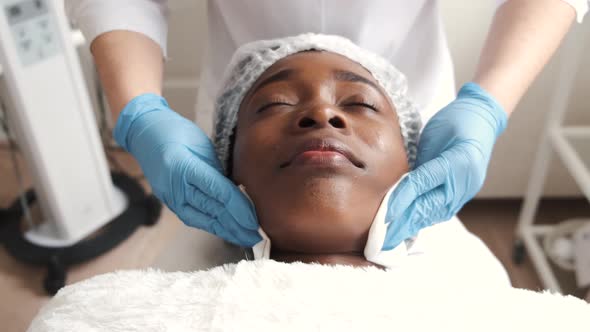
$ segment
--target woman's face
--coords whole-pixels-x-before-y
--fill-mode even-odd
[[[386,192],[408,169],[407,159],[396,113],[387,96],[369,72],[358,64],[342,56],[327,52],[312,51],[294,54],[275,63],[257,80],[244,99],[239,112],[233,154],[233,178],[236,183],[244,185],[255,206],[259,222],[272,241],[273,249],[307,253],[335,253],[362,252],[371,223]]]

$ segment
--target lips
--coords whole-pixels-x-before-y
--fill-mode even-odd
[[[352,153],[346,144],[334,138],[315,138],[313,139],[309,139],[300,144],[291,158],[280,166],[282,168],[295,164],[335,165],[344,162],[349,163],[358,168],[365,168],[364,164]]]

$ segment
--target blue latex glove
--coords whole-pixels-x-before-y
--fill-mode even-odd
[[[155,94],[143,94],[132,99],[121,112],[114,131],[114,136],[118,144],[128,151],[136,158],[152,188],[154,194],[161,200],[187,225],[207,231],[237,245],[251,247],[261,240],[258,230],[258,224],[252,204],[230,180],[224,176],[212,143],[205,133],[193,123],[170,109],[165,99]]]
[[[415,236],[420,229],[451,218],[481,189],[484,181],[492,150],[497,138],[505,129],[507,122],[507,115],[500,104],[488,93],[475,83],[467,83],[461,88],[456,99],[436,114],[427,124],[421,134],[415,168],[400,183],[389,199],[387,216],[388,228],[383,250],[393,249],[405,239]]]

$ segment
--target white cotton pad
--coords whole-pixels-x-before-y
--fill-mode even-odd
[[[388,268],[399,265],[410,253],[410,249],[414,249],[415,242],[415,238],[405,240],[396,247],[386,251],[382,250],[385,241],[388,225],[385,220],[387,213],[389,199],[392,193],[400,182],[408,174],[404,174],[390,189],[386,194],[381,204],[371,225],[366,245],[364,251],[365,258],[369,261]]]
[[[370,228],[367,242],[364,251],[365,258],[369,261],[388,268],[399,265],[408,254],[410,254],[410,249],[415,249],[415,239],[409,239],[404,241],[392,250],[384,251],[382,250],[385,240],[387,229],[387,224],[385,220],[387,212],[387,206],[390,196],[400,182],[406,175],[404,174],[395,185],[392,186],[383,199]],[[252,248],[255,260],[270,259],[271,241],[264,231],[259,227],[258,232],[263,239]],[[250,199],[243,185],[239,185],[240,190]]]
[[[255,245],[252,249],[253,251],[254,259],[258,260],[259,259],[266,259],[270,258],[271,241],[264,231],[263,231],[261,227],[259,227],[257,232],[261,235],[262,239],[262,240]]]
[[[252,247],[254,258],[255,260],[271,258],[270,257],[271,241],[264,231],[259,226],[258,232],[262,238],[262,240]],[[243,185],[239,185],[238,187],[245,196],[249,199],[254,207],[254,204]]]

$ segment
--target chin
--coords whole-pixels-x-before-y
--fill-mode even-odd
[[[281,177],[269,177],[264,186],[258,182],[248,190],[255,204],[258,220],[262,228],[271,240],[273,249],[305,253],[347,253],[363,251],[371,224],[384,194],[379,192],[374,185],[362,177],[335,175],[337,176]]]
[[[274,220],[267,220],[266,217],[260,219],[260,224],[271,240],[273,249],[305,253],[339,253],[362,252],[366,243],[369,228],[372,220],[354,220],[350,218],[350,213],[345,211],[337,213],[330,213],[325,210],[321,211],[308,209],[307,211],[289,211],[282,216],[269,216]]]

